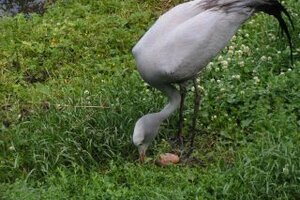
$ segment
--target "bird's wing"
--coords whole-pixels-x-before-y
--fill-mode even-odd
[[[171,9],[159,17],[159,18],[155,23],[145,34],[141,39],[136,45],[133,50],[133,52],[137,51],[140,47],[145,46],[150,47],[156,45],[156,43],[159,43],[167,37],[170,33],[172,31],[186,21],[192,18],[202,12],[203,12],[203,10],[199,5],[199,3],[204,0],[196,0],[192,1],[180,4]]]
[[[160,44],[157,52],[154,58],[156,58],[156,68],[165,71],[166,76],[170,76],[170,81],[174,82],[179,81],[186,80],[194,76],[226,46],[241,24],[252,15],[250,11],[249,14],[243,13],[245,12],[239,13],[234,12],[228,13],[221,10],[206,10],[181,24],[168,34],[168,36]]]

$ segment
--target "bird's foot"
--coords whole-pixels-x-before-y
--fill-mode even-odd
[[[199,166],[206,167],[207,165],[207,163],[203,160],[193,156],[186,157],[182,156],[181,159],[181,163],[185,164],[186,165]]]

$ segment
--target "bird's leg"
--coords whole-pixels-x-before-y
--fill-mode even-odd
[[[194,141],[197,129],[196,131],[196,129],[197,119],[200,105],[201,97],[200,91],[198,87],[197,80],[195,77],[193,80],[193,85],[195,90],[194,105],[194,112],[192,121],[192,125],[190,141],[190,149],[187,155],[187,157],[192,153],[194,146]]]
[[[187,91],[186,90],[186,84],[184,83],[180,84],[179,85],[181,98],[179,114],[179,119],[178,126],[177,139],[179,143],[181,148],[183,148],[183,131],[184,119],[183,114],[184,108],[184,104]]]

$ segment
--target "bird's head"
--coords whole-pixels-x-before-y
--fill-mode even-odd
[[[152,113],[144,116],[137,121],[135,125],[133,136],[133,141],[134,145],[138,148],[140,160],[141,163],[143,163],[145,158],[146,152],[148,147],[154,139],[158,132],[159,122]]]

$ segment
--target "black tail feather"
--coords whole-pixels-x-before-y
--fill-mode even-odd
[[[283,30],[287,37],[290,48],[290,53],[291,63],[293,66],[293,48],[292,39],[287,24],[282,15],[282,13],[284,13],[288,19],[293,29],[294,29],[294,25],[291,17],[289,13],[283,5],[277,0],[269,0],[267,1],[263,1],[267,3],[263,3],[258,5],[257,4],[255,9],[258,11],[261,11],[273,16],[277,19],[282,30]]]

